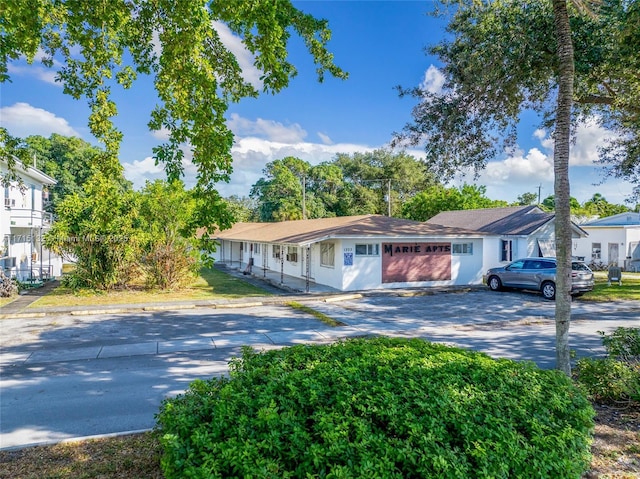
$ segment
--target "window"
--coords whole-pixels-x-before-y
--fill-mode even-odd
[[[298,248],[296,247],[289,246],[287,249],[287,253],[286,257],[287,261],[291,262],[295,262],[294,263],[298,261]]]
[[[280,245],[273,245],[272,248],[272,257],[276,259],[279,259],[280,257],[280,251],[281,253]]]
[[[355,244],[355,252],[356,256],[379,256],[379,244]]]
[[[591,257],[593,261],[597,261],[601,260],[601,243],[592,243],[592,250]]]
[[[261,244],[259,243],[253,243],[253,250],[254,254],[260,255],[261,253]]]
[[[512,261],[512,241],[510,240],[501,240],[501,261]]]
[[[452,254],[457,255],[472,255],[473,253],[473,243],[453,243],[452,246]]]
[[[321,266],[330,267],[335,267],[335,245],[332,243],[320,243],[320,262]]]

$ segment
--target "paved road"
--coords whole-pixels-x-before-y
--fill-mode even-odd
[[[415,337],[454,344],[486,352],[494,356],[536,361],[541,367],[553,367],[555,329],[552,321],[554,305],[535,295],[524,293],[492,293],[487,291],[421,296],[376,295],[360,299],[335,302],[316,301],[308,304],[347,325],[333,329],[309,315],[276,304],[230,310],[203,308],[174,311],[86,316],[57,315],[31,319],[3,320],[0,359],[0,449],[56,441],[67,438],[139,430],[153,427],[155,414],[162,400],[182,392],[193,379],[226,374],[228,361],[240,354],[241,346],[249,344],[260,350],[300,343],[326,343],[340,338],[368,334]],[[640,303],[594,304],[575,302],[570,344],[579,356],[603,354],[597,330],[610,331],[619,326],[639,326]]]

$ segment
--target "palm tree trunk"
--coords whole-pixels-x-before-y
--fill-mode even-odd
[[[569,340],[569,331],[571,315],[571,252],[572,238],[570,212],[569,161],[570,145],[570,130],[574,75],[574,55],[566,0],[553,0],[554,20],[557,43],[558,65],[558,92],[554,139],[554,166],[555,182],[554,186],[555,202],[555,227],[557,266],[555,315],[556,327],[556,368],[571,376]]]

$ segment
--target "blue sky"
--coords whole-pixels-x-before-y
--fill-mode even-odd
[[[222,195],[248,195],[250,188],[261,176],[266,163],[289,155],[299,157],[313,164],[331,160],[339,153],[365,152],[388,145],[394,131],[400,131],[409,118],[414,102],[411,98],[400,99],[394,87],[400,85],[407,87],[424,83],[431,88],[438,88],[440,76],[436,58],[425,55],[424,46],[438,42],[445,34],[442,21],[426,15],[433,3],[426,1],[302,1],[295,4],[304,11],[328,20],[334,34],[328,48],[334,53],[336,63],[351,75],[347,81],[327,77],[322,85],[316,81],[314,64],[299,40],[292,41],[289,55],[300,72],[287,89],[275,96],[266,95],[231,105],[227,117],[237,139],[233,150],[234,172],[230,183],[218,186]],[[88,108],[83,100],[77,101],[63,94],[61,86],[53,81],[55,71],[44,68],[38,61],[28,67],[24,59],[11,63],[9,72],[13,81],[0,86],[0,123],[15,136],[62,134],[74,135],[95,143],[87,128]],[[519,126],[518,149],[491,162],[477,183],[486,186],[489,198],[513,201],[524,192],[537,192],[540,185],[543,198],[553,193],[552,143],[548,133],[537,129],[536,118],[526,117]],[[164,172],[151,160],[152,148],[162,142],[162,133],[151,134],[146,126],[157,97],[149,78],[142,78],[128,91],[114,91],[119,113],[114,122],[125,133],[120,155],[127,177],[139,188],[147,179],[164,178]],[[598,185],[603,178],[602,172],[593,165],[599,146],[608,133],[593,124],[579,129],[571,160],[571,194],[582,203],[598,191],[613,203],[623,203],[632,188],[628,183],[610,180]],[[244,65],[246,78],[257,83],[259,75],[251,65],[251,57],[224,26],[218,26],[219,32]],[[194,169],[186,163],[187,185],[194,180]],[[420,158],[424,153],[417,149],[409,152]],[[464,181],[473,182],[473,177],[467,176]]]

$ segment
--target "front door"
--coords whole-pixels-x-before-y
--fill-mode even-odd
[[[609,265],[613,264],[617,266],[619,265],[619,247],[618,243],[609,243],[608,246],[608,263]]]

